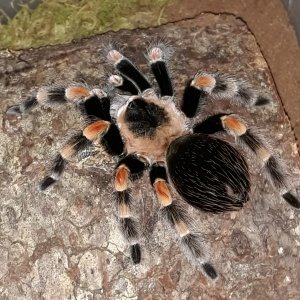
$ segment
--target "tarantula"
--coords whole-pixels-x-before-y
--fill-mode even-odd
[[[72,136],[57,154],[46,177],[40,182],[40,189],[45,190],[56,182],[62,174],[68,161],[75,158],[82,160],[96,153],[100,143],[109,154],[119,157],[115,170],[114,178],[115,198],[118,214],[118,220],[122,233],[129,244],[133,263],[140,263],[141,253],[137,224],[132,215],[132,196],[129,189],[129,182],[138,179],[145,170],[149,171],[150,181],[161,207],[161,213],[177,233],[185,250],[209,278],[213,279],[217,278],[217,273],[209,257],[201,236],[192,230],[191,220],[184,206],[178,201],[172,199],[170,185],[174,187],[183,200],[198,209],[212,213],[219,213],[240,209],[249,199],[250,184],[248,166],[241,153],[230,144],[210,135],[219,132],[224,132],[234,137],[236,141],[255,155],[260,160],[267,175],[273,185],[290,205],[300,209],[300,201],[288,191],[285,174],[279,161],[263,138],[255,134],[241,117],[235,114],[222,113],[213,115],[189,129],[189,119],[193,119],[209,99],[228,99],[244,105],[265,105],[271,100],[252,91],[245,82],[221,73],[210,74],[205,72],[199,72],[187,82],[179,108],[175,102],[174,90],[167,66],[165,54],[161,47],[153,47],[148,52],[149,64],[159,87],[157,95],[149,81],[134,65],[131,61],[116,50],[109,51],[107,58],[114,65],[117,75],[110,76],[109,81],[121,94],[122,104],[118,107],[116,116],[113,116],[111,106],[115,100],[101,89],[92,89],[83,84],[72,84],[68,86],[53,86],[43,87],[20,104],[9,108],[6,113],[16,115],[29,111],[39,103],[51,105],[72,102],[76,105],[86,120],[85,128],[78,134]]]

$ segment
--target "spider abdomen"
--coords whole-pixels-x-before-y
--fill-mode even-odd
[[[168,168],[169,176],[175,188],[182,198],[193,206],[202,210],[217,213],[233,210],[240,209],[247,200],[250,187],[248,167],[242,155],[233,147],[228,143],[219,139],[203,134],[192,134],[180,137],[173,141],[168,148],[166,159]]]

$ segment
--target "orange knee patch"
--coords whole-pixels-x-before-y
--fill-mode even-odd
[[[210,76],[198,76],[196,75],[191,84],[193,86],[199,89],[208,87],[209,88],[213,88],[215,85],[216,81],[214,77]]]
[[[80,98],[84,98],[90,96],[90,92],[87,88],[80,86],[72,86],[67,88],[65,94],[67,99],[72,101],[77,100]]]
[[[167,206],[171,204],[172,202],[172,200],[169,188],[167,183],[163,180],[157,180],[154,184],[154,188],[158,199],[160,203],[164,206]]]
[[[117,168],[115,178],[115,187],[116,191],[123,191],[127,189],[128,185],[129,170],[123,165],[122,165]]]
[[[102,120],[99,120],[87,126],[83,131],[83,136],[85,136],[88,140],[92,141],[96,141],[99,137],[102,134],[109,128],[110,124],[110,122]]]
[[[240,120],[237,118],[233,116],[225,116],[221,118],[224,128],[229,130],[233,132],[235,134],[239,136],[243,135],[247,130],[247,128],[245,124]]]

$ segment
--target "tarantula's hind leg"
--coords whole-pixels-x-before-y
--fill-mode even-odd
[[[258,135],[252,130],[248,128],[246,122],[237,115],[233,114],[217,114],[194,126],[194,133],[203,133],[210,134],[221,131],[225,131],[229,134],[235,137],[236,141],[256,156],[260,161],[266,174],[273,185],[280,193],[283,198],[291,205],[296,208],[300,209],[300,200],[295,197],[288,189],[288,184],[287,182],[288,174],[284,171],[285,167],[281,161],[272,151],[271,147],[266,143],[262,137]]]
[[[194,77],[188,81],[184,91],[183,98],[181,104],[181,109],[188,118],[193,118],[210,97],[216,99],[227,99],[238,104],[252,106],[254,105],[259,106],[268,104],[272,101],[269,97],[263,96],[258,94],[245,82],[228,75],[219,73],[211,74],[204,72],[198,72]]]
[[[118,215],[118,219],[121,231],[123,235],[130,245],[130,250],[132,262],[136,264],[140,263],[141,257],[141,251],[140,246],[138,242],[139,236],[138,232],[137,223],[133,218],[131,209],[132,201],[132,197],[129,190],[128,185],[130,180],[133,180],[141,176],[143,172],[147,167],[147,163],[143,162],[136,155],[132,154],[127,156],[120,160],[117,166],[115,174],[115,196],[117,207]]]
[[[151,166],[150,176],[150,180],[156,194],[158,200],[161,205],[160,211],[162,216],[176,231],[180,238],[180,242],[188,256],[192,261],[194,263],[200,264],[202,271],[211,279],[216,279],[218,275],[213,266],[208,261],[208,250],[202,237],[198,234],[191,232],[191,220],[185,208],[177,201],[173,201],[171,195],[167,178],[166,170],[164,166],[157,164]]]
[[[58,153],[50,164],[50,166],[49,175],[43,178],[39,185],[39,189],[42,191],[46,190],[46,189],[52,185],[57,181],[58,181],[64,170],[67,163],[67,161],[62,157],[60,153]]]

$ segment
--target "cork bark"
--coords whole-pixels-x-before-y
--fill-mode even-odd
[[[115,213],[112,196],[112,176],[115,160],[102,152],[94,158],[79,165],[71,164],[58,184],[45,193],[38,192],[36,186],[47,170],[47,162],[70,133],[82,127],[82,120],[73,105],[54,108],[40,107],[19,119],[6,117],[4,113],[7,107],[16,103],[42,86],[49,83],[83,81],[95,86],[105,86],[110,68],[105,59],[108,43],[114,44],[137,63],[150,77],[144,53],[150,42],[164,40],[173,48],[174,54],[170,62],[178,100],[182,95],[185,81],[199,70],[226,72],[247,80],[257,89],[272,96],[274,102],[270,106],[250,109],[231,105],[228,101],[209,103],[199,120],[210,114],[220,112],[234,112],[243,116],[250,126],[258,127],[286,162],[291,174],[291,187],[299,187],[299,157],[292,131],[281,105],[267,65],[253,36],[242,21],[227,15],[204,14],[197,18],[142,30],[112,32],[69,44],[16,52],[0,51],[0,89],[2,120],[0,135],[0,187],[1,191],[0,222],[0,299],[286,299],[300,299],[299,287],[300,279],[299,257],[300,237],[299,212],[286,204],[263,175],[259,164],[254,157],[248,156],[252,183],[251,200],[242,211],[217,215],[206,214],[189,208],[190,214],[195,220],[196,227],[210,245],[210,257],[219,273],[219,279],[213,284],[187,260],[177,244],[175,234],[158,218],[159,207],[150,186],[147,174],[134,186],[134,210],[138,220],[142,237],[143,257],[140,265],[132,265],[129,258],[128,247],[121,237],[115,222]],[[299,195],[299,188],[292,191]]]

